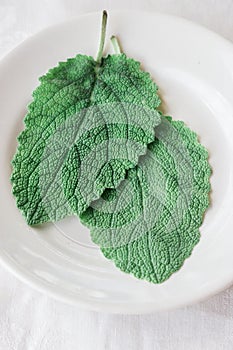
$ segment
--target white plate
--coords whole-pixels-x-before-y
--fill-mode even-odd
[[[154,13],[110,12],[107,37],[114,33],[118,36],[127,55],[143,62],[143,67],[150,72],[159,86],[165,110],[177,119],[182,119],[200,135],[200,141],[210,150],[210,160],[213,170],[211,181],[212,187],[212,205],[208,211],[201,229],[202,238],[191,256],[185,263],[182,269],[162,285],[154,285],[147,282],[138,280],[117,270],[111,261],[106,260],[91,242],[88,230],[80,225],[76,219],[67,219],[58,225],[48,224],[41,228],[33,229],[27,226],[15,205],[10,186],[11,160],[16,148],[16,136],[23,127],[22,121],[32,92],[38,83],[37,78],[60,61],[80,53],[95,55],[99,37],[100,13],[83,16],[47,29],[27,40],[8,55],[0,64],[0,124],[0,177],[1,181],[0,212],[1,217],[0,248],[0,258],[17,276],[43,291],[63,300],[89,309],[110,312],[133,313],[143,313],[182,306],[201,300],[221,290],[233,282],[233,194],[233,183],[232,179],[233,161],[233,45],[212,32],[185,20],[178,18]]]

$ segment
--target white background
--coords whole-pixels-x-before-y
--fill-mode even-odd
[[[233,288],[226,291],[200,304],[171,312],[166,312],[143,316],[133,316],[111,315],[82,311],[77,308],[57,302],[21,283],[7,271],[0,266],[0,350],[105,350],[161,350],[222,350],[233,350]],[[0,0],[0,58],[23,40],[32,34],[47,26],[83,13],[105,9],[109,10],[120,9],[136,9],[165,12],[181,16],[200,23],[233,41],[233,0],[112,0],[106,1],[80,0]]]

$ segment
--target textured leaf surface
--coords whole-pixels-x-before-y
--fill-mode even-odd
[[[41,85],[33,92],[33,101],[28,108],[28,113],[25,119],[25,129],[18,138],[19,146],[13,161],[13,171],[12,175],[13,193],[16,198],[18,207],[22,212],[29,224],[35,224],[53,220],[59,220],[72,212],[62,192],[57,190],[60,185],[61,169],[67,157],[70,160],[80,155],[79,146],[84,150],[88,143],[93,148],[98,138],[95,132],[99,131],[103,138],[108,139],[109,126],[98,130],[99,124],[95,129],[95,119],[92,126],[80,140],[76,140],[76,133],[86,118],[88,108],[95,107],[105,104],[118,103],[121,107],[121,114],[125,114],[122,103],[144,106],[153,110],[159,105],[160,101],[157,94],[157,87],[152,81],[148,73],[143,72],[140,68],[140,64],[132,59],[129,59],[123,54],[104,57],[99,67],[92,57],[80,55],[59,64],[59,66],[52,69],[44,76],[40,78]],[[93,194],[92,200],[107,187],[114,187],[125,175],[125,170],[132,167],[132,161],[126,159],[122,161],[117,159],[105,164],[98,174],[95,184],[97,193]],[[136,165],[139,154],[145,153],[146,144],[153,140],[154,126],[159,123],[159,118],[156,113],[153,118],[148,118],[148,130],[128,130],[124,135],[140,138],[141,147],[133,149],[134,154],[133,161]],[[57,140],[56,148],[50,154],[51,144],[55,145],[54,140]],[[70,185],[64,186],[71,197]],[[54,136],[59,129],[58,135],[63,135],[60,140]],[[63,132],[66,126],[70,128],[68,133]],[[119,131],[118,137],[123,136]],[[64,178],[68,172],[64,171]],[[73,122],[76,115],[76,123]],[[43,174],[43,181],[40,180]],[[65,169],[69,169],[70,164]],[[116,129],[113,133],[117,134]]]
[[[99,198],[106,188],[116,188],[121,180],[125,178],[126,169],[133,168],[138,162],[138,155],[146,154],[147,145],[154,140],[154,128],[147,125],[152,125],[156,119],[159,123],[161,119],[158,112],[139,107],[131,104],[127,105],[120,105],[120,110],[123,106],[126,115],[121,116],[121,111],[117,112],[119,108],[119,104],[116,106],[107,104],[111,107],[113,116],[116,112],[116,118],[114,118],[114,123],[109,123],[108,119],[109,113],[106,113],[105,106],[100,108],[94,114],[96,119],[100,110],[101,118],[106,115],[105,122],[94,128],[84,133],[74,144],[70,151],[63,168],[61,181],[64,185],[64,193],[71,207],[76,214],[80,214],[87,209],[92,201]]]
[[[102,198],[95,202],[81,216],[82,222],[91,228],[91,235],[94,242],[100,245],[103,253],[106,257],[114,261],[115,265],[125,272],[154,283],[160,283],[164,281],[182,266],[185,259],[189,257],[194,247],[199,241],[200,236],[199,229],[203,219],[203,215],[209,204],[209,196],[210,186],[209,179],[211,172],[208,162],[208,154],[205,148],[199,143],[196,134],[183,124],[183,122],[170,120],[164,121],[158,128],[157,138],[149,147],[147,154],[141,157],[137,168],[128,170],[126,179],[122,182],[117,190],[106,190]]]

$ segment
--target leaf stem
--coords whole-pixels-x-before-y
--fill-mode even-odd
[[[112,36],[111,39],[110,39],[114,50],[115,54],[120,54],[122,53],[118,40],[116,36]]]
[[[96,61],[99,65],[101,62],[101,61],[103,53],[105,39],[106,33],[107,16],[107,12],[104,10],[102,14],[101,32],[100,38],[99,47],[96,59]]]

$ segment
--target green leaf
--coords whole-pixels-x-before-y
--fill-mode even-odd
[[[137,166],[133,169],[128,170],[126,178],[116,190],[106,190],[102,198],[94,202],[81,216],[82,222],[90,228],[93,241],[100,246],[103,254],[114,262],[116,266],[126,273],[130,273],[138,278],[147,280],[154,283],[160,283],[166,280],[183,265],[185,259],[189,257],[194,247],[199,241],[200,236],[199,229],[203,219],[203,215],[209,204],[209,196],[210,186],[209,179],[211,172],[208,162],[208,154],[205,148],[198,142],[196,134],[187,127],[180,121],[173,121],[169,118],[164,120],[156,129],[156,140],[149,145],[147,154],[141,157]]]
[[[98,115],[97,119],[102,121],[102,125],[106,124],[107,112],[108,110],[110,122],[112,111],[103,106],[118,104],[121,121],[125,116],[125,121],[131,117],[124,111],[124,104],[142,106],[153,111],[148,119],[147,130],[138,130],[138,134],[143,136],[140,140],[142,147],[134,150],[134,165],[139,155],[145,152],[145,145],[153,140],[154,127],[160,122],[158,114],[154,111],[160,102],[157,92],[157,86],[150,78],[149,74],[144,72],[140,68],[140,64],[132,59],[127,58],[125,54],[107,56],[102,59],[100,66],[92,57],[80,55],[59,64],[40,79],[41,84],[33,93],[33,101],[28,108],[28,113],[25,118],[25,129],[18,138],[19,144],[17,152],[12,163],[14,168],[12,175],[13,193],[16,198],[18,207],[22,212],[29,224],[36,224],[52,220],[58,220],[72,213],[63,193],[57,194],[59,190],[55,189],[56,179],[61,176],[59,170],[67,158],[72,158],[69,152],[73,145],[76,153],[80,144],[84,147],[84,139],[80,140],[75,139],[75,134],[80,128],[81,123],[85,124],[86,135],[89,139],[90,144],[95,145],[96,141],[90,133],[100,125],[93,115],[93,109]],[[133,166],[130,161],[126,160],[122,162],[106,164],[96,180],[96,185],[99,189],[98,194],[109,186],[107,179],[112,177],[112,188],[124,177],[125,170]],[[62,137],[58,146],[50,156],[48,165],[48,151],[56,138],[56,133]],[[100,105],[104,111],[105,117],[101,119],[101,110]],[[106,137],[107,127],[102,130]],[[97,197],[94,193],[92,200]],[[131,136],[136,135],[134,130]],[[90,123],[91,114],[93,118]]]

